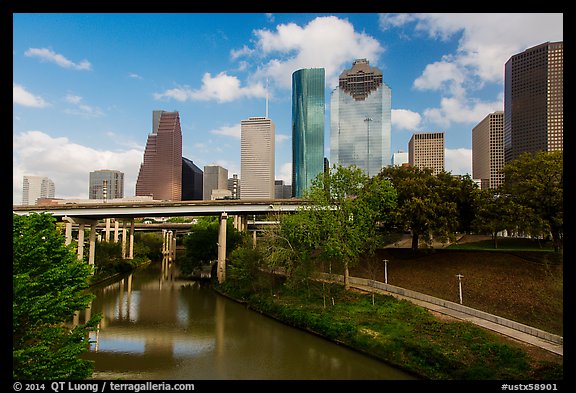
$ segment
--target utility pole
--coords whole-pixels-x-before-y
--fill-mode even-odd
[[[461,280],[464,276],[460,274],[456,275],[457,278],[458,276],[459,286],[459,299],[461,305],[462,303],[462,284]]]

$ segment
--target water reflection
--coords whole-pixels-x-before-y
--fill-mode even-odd
[[[297,329],[293,329],[250,310],[239,304],[216,294],[207,284],[179,279],[175,264],[164,261],[133,273],[112,284],[94,289],[96,296],[91,308],[79,314],[78,320],[84,321],[90,313],[99,312],[103,315],[99,331],[91,336],[93,343],[86,357],[95,361],[95,378],[112,379],[281,379],[413,379],[412,377],[381,362]]]

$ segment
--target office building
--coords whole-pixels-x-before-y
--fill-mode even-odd
[[[392,154],[392,163],[391,161],[392,166],[401,166],[404,164],[408,163],[409,159],[408,158],[408,152],[398,151]]]
[[[339,77],[339,86],[332,91],[330,105],[330,161],[331,165],[349,166],[354,165],[364,170],[367,175],[372,176],[377,175],[383,167],[390,165],[391,161],[390,143],[391,137],[391,88],[383,82],[382,72],[377,67],[371,67],[366,59],[359,59],[354,61],[351,69],[344,70]]]
[[[563,42],[547,42],[528,49],[521,53],[512,56],[505,65],[504,102],[504,151],[506,164],[521,154],[525,152],[533,153],[539,151],[563,151]]]
[[[240,176],[241,194],[241,199],[274,199],[275,164],[275,126],[271,119],[264,117],[252,117],[241,121],[241,171]]]
[[[489,114],[472,129],[472,178],[479,180],[481,189],[498,188],[503,182],[505,176],[500,172],[504,166],[504,143],[503,139],[504,125],[504,111],[498,111]]]
[[[89,199],[99,199],[104,200],[122,198],[124,197],[124,173],[120,171],[103,169],[90,172],[89,177]]]
[[[180,200],[182,196],[182,137],[179,114],[178,112],[169,112],[158,110],[153,112],[153,124],[152,131],[148,136],[143,161],[140,167],[136,184],[136,196],[151,196],[156,200]]]
[[[55,185],[53,181],[48,177],[36,176],[23,176],[23,188],[22,205],[36,205],[39,198],[54,198],[55,194]]]
[[[420,133],[414,133],[409,142],[408,161],[409,165],[417,167],[422,169],[426,168],[431,169],[433,174],[437,174],[444,171],[444,132],[422,132]]]
[[[313,179],[323,172],[324,160],[324,130],[325,108],[325,70],[322,68],[299,69],[292,74],[292,151],[293,155],[292,166],[292,190],[295,197],[300,198],[304,190],[310,187]]]
[[[274,198],[277,199],[289,199],[292,197],[293,189],[292,185],[289,185],[285,184],[284,180],[275,180],[275,191]]]
[[[209,200],[220,199],[220,196],[224,196],[224,193],[217,190],[228,190],[228,170],[218,165],[210,165],[204,166],[203,181],[203,200]]]
[[[240,199],[240,194],[241,196],[240,189],[240,179],[239,179],[237,174],[233,174],[233,177],[228,179],[228,189],[231,193],[231,198],[234,199]]]
[[[182,156],[182,195],[181,200],[203,200],[203,171],[190,160]]]

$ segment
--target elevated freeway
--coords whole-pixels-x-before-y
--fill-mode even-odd
[[[237,200],[187,201],[154,201],[110,203],[103,201],[99,203],[76,203],[45,205],[13,205],[13,213],[19,215],[27,215],[35,213],[49,213],[59,221],[66,222],[66,244],[70,244],[72,240],[72,226],[76,225],[78,229],[78,256],[80,260],[83,256],[84,230],[86,225],[90,226],[89,253],[88,263],[94,264],[96,233],[100,220],[106,219],[106,236],[108,240],[110,219],[115,219],[115,241],[118,241],[119,222],[123,220],[122,241],[122,253],[124,258],[128,252],[128,258],[133,258],[133,243],[135,226],[134,219],[146,217],[208,216],[219,216],[220,223],[218,241],[218,281],[223,282],[225,278],[226,232],[226,223],[229,215],[234,217],[234,226],[240,230],[247,230],[248,224],[247,217],[266,214],[279,214],[292,213],[308,205],[308,201],[297,199],[266,199],[250,200],[241,199]],[[164,230],[164,240],[163,253],[173,256],[176,248],[175,241],[172,231]],[[127,235],[127,223],[131,224]]]

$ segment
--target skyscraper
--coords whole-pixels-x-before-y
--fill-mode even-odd
[[[563,150],[563,42],[547,42],[528,49],[521,53],[512,56],[505,65],[504,102],[504,151],[506,163],[517,158],[521,153],[528,152]]]
[[[252,117],[241,121],[241,172],[240,176],[241,194],[241,199],[274,199],[275,163],[275,126],[271,119],[264,117]]]
[[[23,190],[22,205],[32,205],[37,204],[37,199],[42,198],[54,198],[55,192],[55,185],[53,181],[47,177],[35,176],[23,176]]]
[[[124,173],[117,170],[97,170],[89,173],[89,199],[107,199],[124,198]]]
[[[409,142],[408,161],[410,165],[423,169],[426,168],[431,169],[433,174],[437,174],[444,171],[444,132],[423,132],[419,133],[414,133]]]
[[[503,141],[504,119],[504,112],[498,111],[489,114],[472,129],[472,179],[479,179],[481,189],[496,188],[501,185],[504,179],[504,175],[500,172],[504,165],[504,146]]]
[[[353,62],[352,68],[344,70],[339,77],[339,86],[332,91],[330,106],[331,110],[330,119],[330,159],[331,165],[338,164],[345,166],[354,165],[364,170],[367,175],[372,176],[377,175],[382,168],[391,164],[390,142],[391,138],[391,89],[383,81],[382,72],[375,67],[371,67],[366,59],[358,59]]]
[[[179,116],[179,112],[168,112],[160,110],[153,112],[153,131],[149,134],[144,154],[143,163],[141,164],[136,184],[136,196],[151,196],[156,200],[181,200],[182,194],[182,136]]]
[[[292,192],[294,197],[300,198],[304,190],[310,187],[312,180],[319,174],[323,172],[324,156],[324,129],[325,107],[325,72],[323,68],[314,68],[297,70],[292,75],[292,151],[293,155],[292,170]]]
[[[203,200],[203,171],[190,160],[182,156],[182,195],[181,200]]]
[[[227,169],[217,165],[210,165],[204,166],[203,185],[203,200],[210,200],[214,199],[212,194],[216,190],[228,190],[228,171]]]

